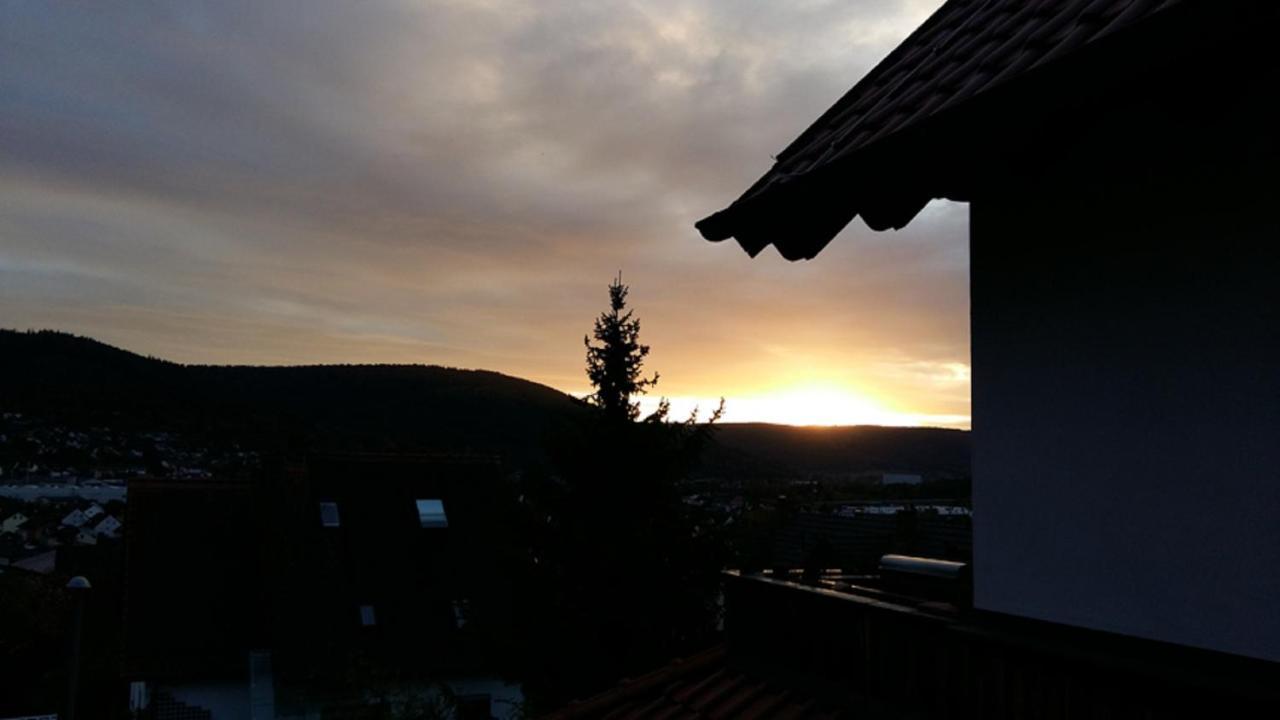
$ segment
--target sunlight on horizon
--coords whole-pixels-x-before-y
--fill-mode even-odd
[[[889,408],[864,394],[832,384],[811,383],[785,387],[755,394],[725,397],[725,411],[721,421],[735,423],[768,423],[785,425],[822,427],[862,425],[939,427],[970,429],[970,416],[903,412]],[[700,420],[705,420],[719,403],[719,397],[672,396],[665,398],[671,403],[671,419],[683,420],[696,410]],[[658,395],[639,398],[642,416],[651,413],[657,406],[662,396]],[[573,393],[581,398],[584,393]]]

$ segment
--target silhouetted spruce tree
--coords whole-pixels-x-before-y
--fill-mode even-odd
[[[659,376],[645,377],[643,363],[650,349],[639,341],[640,324],[626,305],[628,288],[617,277],[609,286],[609,309],[596,319],[592,334],[585,338],[588,376],[595,392],[587,399],[594,408],[573,431],[554,439],[547,451],[552,463],[549,476],[525,478],[529,501],[528,529],[533,566],[526,624],[534,633],[526,689],[532,699],[552,706],[599,691],[625,677],[645,672],[708,645],[715,631],[715,598],[723,555],[713,525],[682,501],[683,485],[709,436],[709,423],[698,423],[696,413],[683,422],[668,421],[669,403],[662,399],[654,412],[641,419],[636,396],[653,387]]]
[[[642,365],[651,348],[639,342],[640,323],[626,307],[626,299],[629,288],[622,284],[620,272],[609,287],[610,310],[602,313],[595,323],[592,334],[597,344],[593,344],[591,337],[583,337],[587,351],[587,375],[596,391],[588,397],[590,402],[602,409],[607,421],[632,421],[638,418],[639,407],[633,396],[644,393],[658,382],[658,374],[649,379],[642,376]]]

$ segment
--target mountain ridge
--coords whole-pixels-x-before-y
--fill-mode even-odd
[[[541,460],[547,437],[588,416],[586,403],[554,388],[491,370],[412,364],[225,365],[185,364],[139,354],[89,338],[53,330],[21,331],[0,329],[0,410],[55,416],[68,422],[172,430],[212,439],[247,443],[264,449],[309,448],[378,451],[466,451],[501,455],[516,465]],[[763,423],[720,423],[704,460],[703,472],[722,475],[789,476],[833,475],[877,471],[905,471],[957,474],[968,473],[969,433],[961,430],[867,426],[806,427]]]
[[[0,330],[0,406],[5,410],[49,415],[77,424],[110,424],[143,429],[155,427],[219,439],[247,440],[266,449],[305,448],[380,451],[466,451],[500,454],[524,461],[540,454],[541,438],[530,428],[558,426],[585,412],[583,403],[553,388],[492,371],[403,364],[264,366],[186,365],[134,353],[92,339],[60,332]]]

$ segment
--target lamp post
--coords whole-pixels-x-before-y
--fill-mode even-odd
[[[78,678],[80,666],[80,650],[85,600],[88,593],[92,586],[85,576],[75,576],[67,583],[66,587],[73,599],[73,618],[68,675],[68,692],[66,704],[66,720],[75,720],[78,689]]]

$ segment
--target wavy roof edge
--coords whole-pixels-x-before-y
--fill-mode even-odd
[[[1191,3],[1175,0],[948,0],[779,154],[774,166],[729,206],[695,223],[706,240],[721,241],[733,237],[753,257],[772,243],[787,260],[811,259],[857,215],[874,230],[901,229],[933,198],[950,196],[873,177],[857,177],[850,160],[866,161],[868,155],[902,152],[901,145],[982,97],[1046,66],[1059,66],[1081,48],[1144,21],[1173,6]]]

